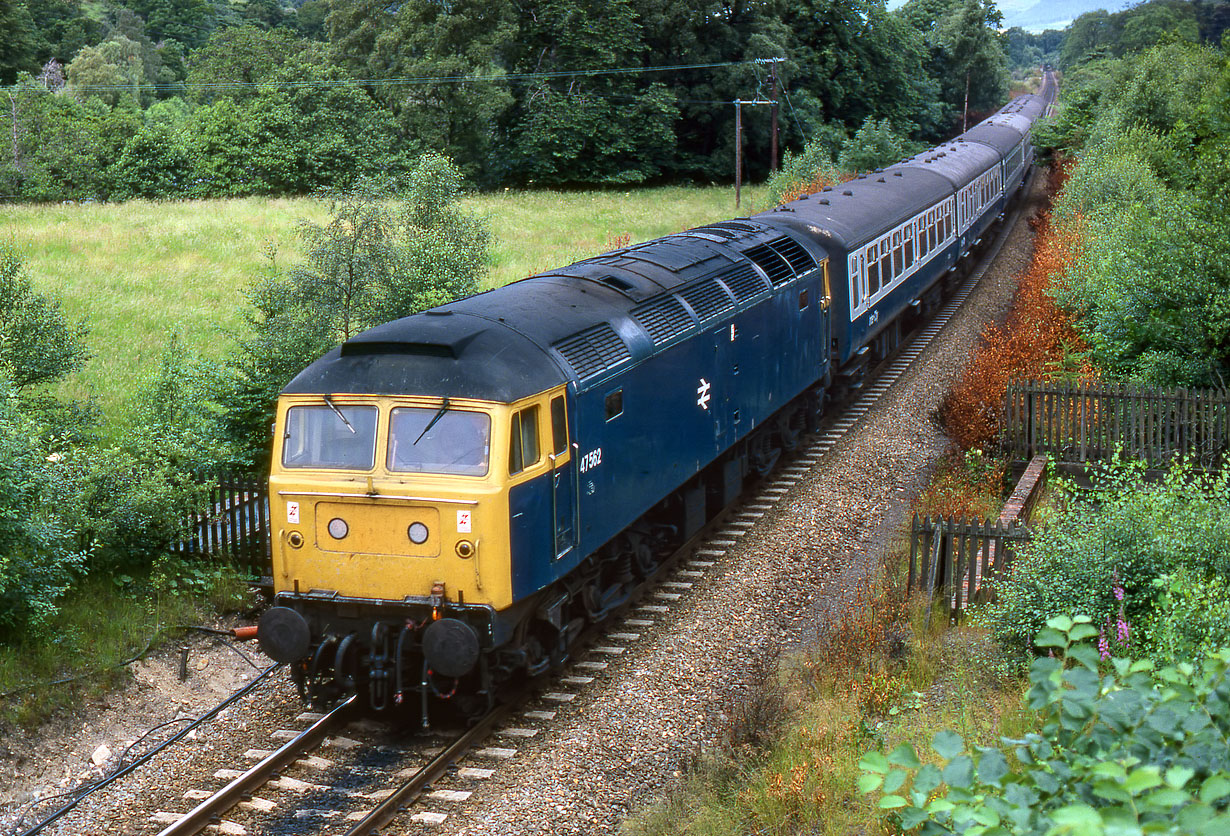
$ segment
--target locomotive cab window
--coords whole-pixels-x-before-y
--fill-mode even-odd
[[[393,408],[390,418],[387,465],[391,472],[405,472],[484,476],[488,470],[490,435],[490,417],[484,413],[452,409],[446,403],[437,408],[421,407]]]
[[[539,458],[538,429],[538,406],[534,405],[513,413],[511,427],[509,468],[510,475],[514,475],[535,464]]]
[[[622,392],[622,388],[609,392],[605,397],[605,420],[610,421],[622,414],[623,410]]]
[[[552,398],[551,405],[551,417],[553,442],[552,449],[553,455],[562,455],[568,448],[568,439],[565,403],[563,395]]]
[[[804,310],[808,308],[809,304],[809,294],[807,289],[804,289],[799,292],[798,305],[799,310]]]
[[[293,407],[287,411],[283,440],[282,462],[285,467],[371,471],[374,465],[377,416],[377,409],[373,406],[337,405],[327,398],[324,404]]]

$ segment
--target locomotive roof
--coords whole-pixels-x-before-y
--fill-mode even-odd
[[[947,178],[955,190],[967,184],[1000,161],[1000,156],[995,150],[981,143],[958,140],[925,151],[891,167],[890,171],[902,168],[917,168],[933,171]]]
[[[846,252],[886,232],[905,220],[953,193],[953,183],[938,171],[921,167],[898,167],[890,170],[875,173],[808,195],[754,217],[773,221],[798,230],[802,235],[816,239],[826,248],[833,246]]]
[[[511,402],[570,381],[597,380],[601,373],[648,354],[666,342],[630,315],[689,283],[738,274],[743,301],[771,289],[770,271],[807,270],[826,255],[812,241],[782,245],[783,231],[774,225],[745,219],[714,224],[605,254],[379,326],[352,337],[301,372],[282,390],[289,394],[332,393],[388,395],[407,394],[473,398]],[[669,342],[689,332],[704,312],[694,314],[681,304],[684,319],[672,326]],[[729,306],[726,294],[739,295],[713,280],[713,288]]]

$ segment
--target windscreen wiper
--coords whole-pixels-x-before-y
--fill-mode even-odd
[[[417,444],[426,434],[443,416],[448,410],[450,405],[448,396],[444,396],[441,407],[436,413],[431,420],[415,440],[412,446]]]
[[[322,396],[325,403],[337,416],[349,430],[353,434],[357,434],[356,430],[350,422],[332,400],[328,394]]]

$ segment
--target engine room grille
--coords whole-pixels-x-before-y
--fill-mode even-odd
[[[796,274],[787,260],[767,244],[761,244],[744,252],[743,255],[762,269],[775,287],[791,280]]]
[[[733,221],[712,224],[699,228],[693,231],[701,231],[708,232],[722,236],[729,239],[741,237],[746,234],[756,232],[759,227]]]
[[[727,286],[740,303],[745,302],[769,289],[756,271],[750,265],[743,265],[720,277],[722,281]]]
[[[667,294],[658,297],[631,310],[631,316],[647,330],[656,345],[660,345],[685,332],[693,326],[694,321],[682,304],[674,295]]]
[[[707,320],[734,307],[734,302],[721,284],[715,278],[707,278],[696,282],[678,291],[679,296],[683,298],[692,308],[701,321]]]
[[[793,239],[783,236],[744,251],[743,255],[763,269],[775,287],[787,282],[799,274],[808,271],[816,266],[814,259]]]
[[[615,331],[608,325],[604,323],[587,329],[555,343],[552,347],[561,354],[581,379],[593,376],[624,361],[629,360],[631,355],[627,347]]]
[[[793,269],[796,275],[804,273],[816,266],[814,259],[793,239],[786,237],[781,237],[768,242],[769,246],[785,258]]]

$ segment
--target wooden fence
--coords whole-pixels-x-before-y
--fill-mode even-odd
[[[1029,527],[1019,521],[969,521],[959,518],[920,518],[917,514],[913,516],[908,579],[908,591],[932,592],[948,604],[952,617],[959,617],[968,604],[993,599],[996,582],[1010,571],[1018,548],[1032,537]]]
[[[271,577],[271,557],[269,535],[268,483],[266,479],[250,475],[221,474],[204,511],[193,515],[189,525],[188,537],[180,546],[180,552],[187,555],[207,555],[228,559],[239,569],[256,578]]]
[[[1179,457],[1189,457],[1198,465],[1207,469],[1221,468],[1230,454],[1230,394],[1225,390],[1193,390],[1117,384],[1053,384],[1028,381],[1010,383],[1006,395],[1002,438],[1006,453],[1018,459],[1028,459],[1046,452],[1065,462],[1094,462],[1112,459],[1118,450],[1126,457],[1146,462],[1149,467],[1164,467]]]

